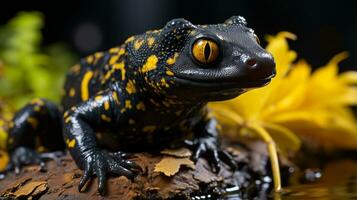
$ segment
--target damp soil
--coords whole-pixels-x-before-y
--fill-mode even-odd
[[[79,192],[77,188],[80,178],[83,172],[77,167],[72,159],[69,155],[62,156],[56,162],[55,160],[47,162],[46,171],[41,171],[39,166],[30,166],[24,167],[19,175],[9,173],[4,180],[0,180],[0,199],[11,199],[13,198],[24,199],[108,199],[209,199],[228,198],[233,195],[240,198],[247,198],[259,195],[263,193],[268,195],[272,187],[272,181],[270,177],[269,163],[267,157],[264,144],[259,142],[247,145],[229,144],[222,147],[230,152],[240,168],[233,172],[228,166],[222,165],[219,173],[213,173],[210,166],[205,159],[199,159],[195,164],[195,170],[181,165],[179,172],[171,176],[167,176],[160,172],[154,172],[155,165],[165,156],[159,153],[135,153],[132,160],[142,167],[143,172],[139,174],[132,180],[122,176],[116,177],[111,176],[107,182],[107,189],[105,197],[100,196],[97,190],[97,179],[95,178],[87,185],[84,191]],[[290,165],[282,160],[283,177],[288,177]]]
[[[110,177],[107,183],[106,196],[100,196],[97,190],[97,178],[87,184],[84,191],[78,192],[77,188],[82,172],[77,167],[69,155],[62,156],[57,160],[47,162],[47,171],[41,171],[39,166],[30,166],[23,168],[20,175],[8,174],[4,180],[0,180],[0,199],[87,199],[189,199],[193,200],[214,199],[234,200],[239,199],[262,199],[287,200],[316,199],[320,200],[333,199],[357,199],[357,161],[355,152],[351,153],[341,153],[331,157],[304,154],[300,160],[293,160],[299,167],[293,165],[280,157],[283,186],[283,191],[279,193],[272,193],[273,184],[270,177],[270,164],[267,158],[265,144],[258,142],[246,144],[227,144],[223,147],[234,156],[234,160],[238,163],[239,169],[233,172],[228,166],[223,165],[218,174],[213,173],[208,163],[203,159],[198,160],[194,169],[185,166],[180,168],[179,172],[171,176],[167,176],[160,172],[154,172],[155,165],[166,156],[159,153],[136,153],[132,159],[142,167],[143,171],[131,181],[124,176],[116,177]]]

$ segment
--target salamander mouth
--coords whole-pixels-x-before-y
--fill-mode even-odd
[[[180,83],[186,85],[191,85],[194,87],[211,89],[212,90],[217,89],[222,91],[236,89],[246,89],[253,88],[262,87],[270,83],[275,74],[274,74],[262,79],[251,81],[228,81],[208,80],[203,81],[201,80],[196,80],[192,78],[183,77],[175,76],[175,82]]]

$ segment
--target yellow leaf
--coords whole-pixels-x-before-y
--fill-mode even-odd
[[[342,82],[346,84],[357,84],[357,71],[348,71],[346,72],[345,72],[341,74],[340,73],[339,80]]]
[[[313,73],[311,78],[312,78],[313,82],[315,79],[316,81],[321,80],[330,80],[335,79],[338,74],[338,63],[344,60],[348,57],[348,53],[347,52],[343,52],[336,55],[324,66],[319,68]]]
[[[313,145],[325,147],[327,149],[337,148],[348,149],[357,149],[357,123],[352,114],[348,114],[346,108],[328,108],[323,109],[300,111],[292,113],[287,113],[283,115],[280,115],[270,120],[285,127],[289,127],[289,129],[300,136],[304,139],[309,141],[309,145],[310,144],[316,143]]]
[[[195,166],[193,162],[188,158],[178,158],[167,156],[165,156],[160,162],[155,165],[154,173],[155,172],[161,172],[167,176],[171,176],[176,174],[179,170],[181,166],[186,166],[192,169],[195,169]]]
[[[293,34],[288,32],[279,32],[275,37],[273,36],[268,36],[267,38],[268,44],[266,48],[266,50],[270,52],[273,56],[275,60],[277,73],[276,78],[284,77],[283,76],[287,73],[292,62],[296,59],[297,55],[295,51],[290,50],[288,45],[287,40],[288,39],[296,40],[297,36]]]
[[[338,54],[331,59],[326,66],[320,68],[315,71],[312,75],[308,83],[309,86],[306,95],[306,100],[303,106],[306,107],[321,107],[338,104],[343,105],[350,104],[350,102],[354,102],[352,97],[357,97],[354,92],[349,90],[349,85],[344,82],[339,80],[338,75],[338,63],[344,59],[349,55],[345,52],[341,52],[343,53]]]
[[[23,198],[28,199],[32,199],[40,194],[41,194],[47,191],[48,187],[48,185],[46,181],[29,181],[31,182],[27,182],[23,185],[18,186],[20,187],[14,188],[13,189],[13,190],[5,192],[5,195],[15,197],[15,199],[21,199]]]
[[[269,116],[274,114],[275,115],[281,112],[297,109],[305,99],[304,95],[306,91],[307,83],[310,73],[310,67],[304,60],[300,60],[297,64],[292,67],[288,75],[279,81],[279,83],[274,89],[271,93],[265,105],[265,109],[263,110],[262,115],[264,119],[269,120]]]

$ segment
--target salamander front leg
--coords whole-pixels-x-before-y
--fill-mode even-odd
[[[112,99],[110,94],[92,98],[67,112],[69,113],[65,114],[64,136],[67,146],[72,156],[79,168],[83,169],[84,173],[79,183],[78,188],[80,192],[87,182],[95,175],[98,177],[98,190],[101,195],[103,195],[105,191],[106,176],[109,174],[123,175],[129,178],[133,178],[136,172],[142,170],[139,166],[133,162],[127,159],[128,155],[121,152],[109,152],[100,148],[97,144],[93,126],[100,127],[110,126],[110,125],[115,117],[116,112],[111,109],[103,109],[103,106],[108,107],[114,106],[116,102]]]
[[[237,166],[230,154],[220,149],[217,139],[218,132],[217,127],[217,120],[214,118],[208,119],[210,120],[200,122],[195,129],[195,139],[191,141],[184,141],[194,152],[192,159],[196,161],[201,157],[206,158],[215,173],[219,172],[221,165],[221,160],[233,169],[233,170],[237,168]]]

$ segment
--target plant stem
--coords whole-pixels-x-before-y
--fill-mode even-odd
[[[269,155],[272,169],[273,180],[274,184],[274,191],[276,192],[280,192],[281,190],[281,180],[279,164],[276,147],[275,143],[271,136],[269,134],[263,127],[256,123],[250,123],[249,126],[249,128],[253,129],[262,139],[267,145]]]

